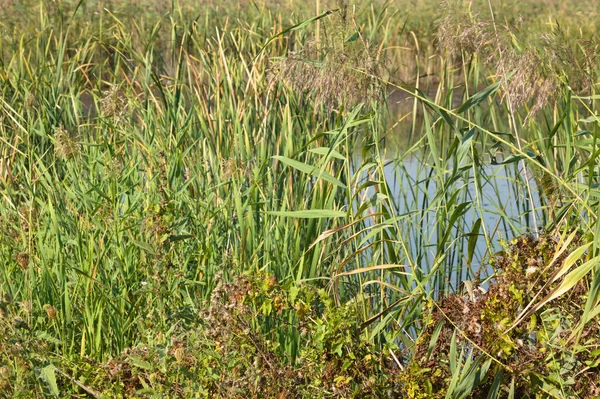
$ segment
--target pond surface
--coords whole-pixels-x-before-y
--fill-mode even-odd
[[[416,155],[404,156],[399,154],[386,156],[384,173],[390,192],[388,205],[392,208],[390,213],[396,217],[395,229],[400,230],[413,264],[426,273],[434,266],[436,259],[445,256],[444,262],[451,284],[457,288],[463,280],[472,280],[477,275],[483,279],[493,273],[488,261],[490,256],[501,249],[501,242],[523,234],[536,231],[535,225],[543,226],[540,195],[530,172],[526,175],[518,164],[499,165],[488,162],[478,168],[481,184],[477,185],[474,180],[472,170],[464,172],[454,182],[450,180],[455,176],[451,168],[442,174],[435,167],[424,162]],[[472,257],[468,257],[470,237],[475,238]],[[532,206],[525,180],[529,179],[533,202]],[[371,188],[365,198],[378,194]],[[449,230],[449,236],[445,241],[443,237]],[[451,200],[454,205],[446,206]]]

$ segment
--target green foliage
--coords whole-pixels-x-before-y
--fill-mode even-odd
[[[511,326],[529,307],[529,302],[534,302],[562,283],[561,278],[553,279],[565,264],[570,254],[576,252],[580,241],[576,239],[568,243],[548,234],[536,239],[526,236],[513,239],[508,247],[493,260],[497,271],[496,281],[491,282],[487,292],[477,291],[471,296],[450,295],[440,301],[432,313],[426,330],[417,342],[414,360],[405,375],[409,396],[416,398],[437,392],[442,397],[452,393],[449,389],[457,375],[456,364],[466,354],[487,361],[492,373],[483,372],[480,380],[469,387],[475,397],[487,396],[492,389],[505,395],[511,388],[518,397],[542,398],[549,394],[555,397],[583,397],[600,394],[597,384],[599,373],[598,364],[589,361],[595,357],[594,349],[599,345],[597,326],[590,323],[584,330],[585,342],[575,343],[568,334],[582,317],[582,308],[586,300],[588,281],[583,280],[566,296],[551,302],[542,310],[538,310],[520,323]],[[462,354],[456,359],[457,350]],[[501,373],[502,377],[493,379]]]
[[[362,2],[205,1],[0,1],[0,294],[0,396],[17,397],[88,395],[96,397],[439,397],[521,396],[560,397],[594,395],[598,353],[597,318],[600,313],[598,133],[597,100],[597,1],[563,5],[545,0],[506,2],[491,11],[489,1],[455,2],[448,8],[431,1]],[[500,239],[515,240],[496,258]]]
[[[278,284],[272,275],[260,274],[239,277],[231,284],[221,284],[214,290],[206,316],[208,337],[206,343],[215,349],[204,352],[211,354],[209,362],[215,365],[213,371],[219,378],[213,381],[210,390],[223,397],[360,397],[364,395],[391,395],[396,389],[394,368],[384,356],[380,355],[358,326],[356,308],[350,304],[337,305],[324,290],[317,290],[307,285],[283,287]],[[282,351],[287,347],[294,347],[295,358],[289,357],[290,351]]]
[[[339,306],[323,291],[305,285],[283,288],[270,273],[256,273],[237,277],[232,283],[218,282],[205,310],[190,329],[177,328],[159,342],[128,348],[103,364],[92,362],[72,363],[52,355],[50,351],[41,347],[48,337],[40,334],[26,342],[19,340],[18,330],[9,330],[2,336],[4,348],[10,343],[17,348],[9,352],[18,357],[1,359],[3,363],[21,365],[17,371],[6,365],[2,368],[5,392],[22,393],[43,390],[52,395],[67,392],[70,382],[76,380],[79,388],[89,392],[102,392],[103,397],[153,397],[164,395],[171,397],[212,397],[245,398],[280,397],[290,398],[313,397],[325,398],[344,397],[360,397],[367,395],[399,397],[395,367],[373,345],[358,327],[356,308],[349,304]],[[72,374],[59,373],[66,378],[57,379],[56,367],[53,363],[42,367],[42,357],[52,359],[64,370]],[[291,344],[295,346],[296,358],[290,358],[284,347]],[[9,376],[14,372],[28,382],[20,384]],[[36,378],[42,379],[43,384],[36,385]]]

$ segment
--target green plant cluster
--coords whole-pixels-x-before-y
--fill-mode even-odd
[[[597,318],[600,313],[600,204],[598,82],[598,2],[502,1],[502,8],[485,0],[457,1],[440,8],[437,1],[362,2],[332,1],[194,1],[0,0],[0,345],[0,394],[9,397],[408,397],[594,397],[597,365]],[[520,237],[487,266],[501,238]]]
[[[165,395],[169,397],[260,398],[304,398],[399,397],[400,386],[396,380],[398,368],[389,358],[379,353],[358,326],[356,308],[352,304],[337,305],[324,290],[307,285],[283,287],[268,273],[238,275],[231,284],[219,281],[206,308],[189,328],[177,328],[161,342],[128,348],[106,362],[100,363],[87,359],[71,362],[54,354],[53,349],[58,344],[42,333],[34,331],[17,317],[13,327],[2,332],[0,349],[1,381],[5,397],[25,397],[33,393],[50,395],[68,391],[68,386],[77,380],[75,391],[103,397],[155,397]],[[3,302],[4,319],[12,317],[17,310],[15,303]],[[294,338],[294,358],[281,348],[290,337]],[[52,323],[53,317],[49,311],[46,317]]]
[[[584,315],[588,280],[580,280],[572,290],[533,312],[527,312],[535,302],[548,297],[565,281],[561,271],[573,258],[572,254],[581,246],[576,238],[564,247],[556,236],[544,235],[538,238],[527,236],[518,237],[505,244],[507,248],[492,259],[492,265],[497,269],[496,280],[489,282],[489,288],[447,296],[433,306],[425,333],[419,337],[413,361],[405,375],[410,398],[441,397],[460,391],[454,380],[461,367],[475,389],[469,398],[489,397],[492,391],[495,395],[528,398],[561,397],[600,397],[599,377],[600,331],[596,323],[589,323],[577,336],[576,327]],[[513,325],[520,315],[530,315]]]

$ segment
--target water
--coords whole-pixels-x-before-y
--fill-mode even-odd
[[[390,193],[389,200],[383,202],[391,208],[389,212],[397,217],[393,227],[402,236],[407,248],[406,252],[398,245],[394,245],[405,264],[413,264],[422,274],[427,274],[441,257],[451,286],[457,291],[463,281],[491,276],[494,272],[489,265],[489,257],[501,249],[501,241],[534,231],[534,208],[538,227],[542,221],[541,202],[537,188],[528,172],[529,182],[533,196],[533,207],[531,205],[523,171],[517,164],[499,165],[488,162],[479,167],[477,174],[483,176],[480,190],[475,183],[472,170],[467,170],[459,174],[452,171],[452,165],[440,176],[439,170],[421,160],[428,157],[413,155],[403,158],[401,153],[387,158],[383,171]],[[364,198],[370,198],[378,193],[372,187],[367,189]],[[441,208],[441,204],[454,201],[449,213]],[[469,240],[475,242],[472,259],[469,256]],[[447,240],[442,239],[447,231],[449,236]],[[458,217],[452,221],[454,211]],[[371,252],[364,256],[373,256]],[[473,229],[479,224],[479,229]],[[443,199],[435,197],[441,195]]]

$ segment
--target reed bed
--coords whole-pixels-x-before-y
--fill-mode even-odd
[[[452,2],[439,9],[434,2],[247,2],[101,2],[87,1],[0,2],[0,295],[0,397],[228,397],[571,398],[598,397],[599,239],[598,145],[596,4],[579,3],[566,6],[543,0],[532,2]]]

